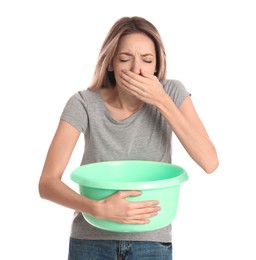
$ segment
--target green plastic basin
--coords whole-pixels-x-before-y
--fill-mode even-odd
[[[128,160],[122,161],[112,161],[93,163],[80,166],[73,171],[70,176],[73,181],[79,185],[80,194],[94,200],[101,200],[121,190],[139,190],[143,193],[139,196],[126,198],[130,201],[159,200],[161,209],[157,216],[151,218],[149,224],[124,224],[102,219],[97,219],[89,215],[82,213],[86,221],[96,227],[105,230],[116,232],[141,232],[155,230],[169,225],[175,218],[177,211],[179,197],[180,185],[184,182],[188,180],[188,176],[185,170],[181,167],[177,165],[166,163],[150,161]]]

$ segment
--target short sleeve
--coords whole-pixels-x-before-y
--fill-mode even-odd
[[[166,92],[172,99],[176,106],[179,108],[185,99],[186,97],[191,96],[191,93],[189,93],[183,84],[178,80],[165,80],[161,82]]]
[[[72,125],[73,126],[79,131],[85,133],[88,125],[87,103],[87,101],[85,95],[81,92],[79,92],[70,97],[65,106],[61,115],[60,119],[65,121]]]

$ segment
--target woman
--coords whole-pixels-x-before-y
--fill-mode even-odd
[[[213,172],[218,166],[218,160],[215,148],[208,135],[193,105],[190,95],[180,81],[166,79],[166,59],[164,47],[160,35],[153,24],[141,17],[122,17],[112,26],[101,48],[92,83],[90,87],[73,95],[68,101],[62,114],[46,158],[39,184],[39,190],[41,197],[75,210],[70,239],[69,252],[69,260],[90,259],[116,259],[121,256],[125,259],[172,259],[171,225],[154,231],[135,233],[121,233],[104,231],[96,228],[87,223],[80,212],[84,212],[97,218],[110,220],[122,223],[139,224],[145,224],[161,210],[157,200],[138,202],[130,202],[125,199],[130,196],[140,196],[140,191],[121,191],[103,200],[95,201],[82,196],[67,186],[61,179],[81,132],[85,137],[85,146],[81,165],[95,162],[132,159],[158,161],[171,163],[171,137],[173,131],[192,159],[207,173]]]

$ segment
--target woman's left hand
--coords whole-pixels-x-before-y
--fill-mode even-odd
[[[157,77],[143,70],[141,70],[140,74],[137,74],[133,72],[128,70],[125,70],[120,73],[121,81],[121,87],[131,94],[133,95],[140,100],[146,103],[151,104],[156,106],[162,99],[165,95],[167,95],[163,88],[163,87]]]

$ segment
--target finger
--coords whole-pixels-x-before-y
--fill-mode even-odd
[[[143,83],[144,81],[143,82],[143,78],[142,76],[131,71],[125,70],[120,72],[120,77],[130,84],[134,85],[135,84]]]
[[[140,99],[140,97],[144,96],[145,94],[145,92],[142,85],[141,84],[141,83],[132,84],[128,82],[123,79],[122,78],[121,83],[123,88],[130,93],[136,97]]]
[[[142,69],[141,70],[141,76],[147,78],[153,79],[157,77],[156,76]]]
[[[128,87],[131,86],[137,86],[141,83],[140,82],[132,77],[131,77],[128,75],[124,73],[121,73],[120,78],[121,76],[122,84]]]
[[[129,197],[134,197],[139,196],[143,193],[141,191],[135,190],[129,190],[125,191],[119,191],[115,194],[121,197],[119,198],[125,199]],[[137,208],[146,208],[158,205],[160,202],[157,200],[149,200],[145,201],[129,202],[137,206]]]
[[[123,199],[128,198],[126,197],[131,197],[140,196],[142,194],[141,191],[135,190],[128,190],[126,191],[118,191],[117,194]]]
[[[152,212],[150,213],[144,214],[136,216],[136,219],[141,220],[146,220],[154,217],[158,215],[158,212]]]
[[[141,209],[145,208],[149,208],[158,206],[159,205],[159,201],[157,200],[150,200],[146,201],[143,201],[131,202],[136,205],[136,207]]]
[[[146,224],[150,223],[150,220],[148,219],[134,219],[132,220],[126,219],[124,220],[120,223],[127,224]]]
[[[132,223],[133,222],[138,222],[136,223],[141,222],[146,222],[148,223],[150,218],[152,218],[158,215],[158,211],[156,212],[152,212],[143,214],[133,215],[128,216],[122,220],[124,221],[128,223],[128,222]]]
[[[137,216],[135,215],[140,216],[144,216],[145,219],[145,216],[153,214],[154,215],[158,213],[161,209],[159,206],[153,206],[155,207],[144,208],[140,208],[132,210],[130,213],[131,217],[133,215]]]

